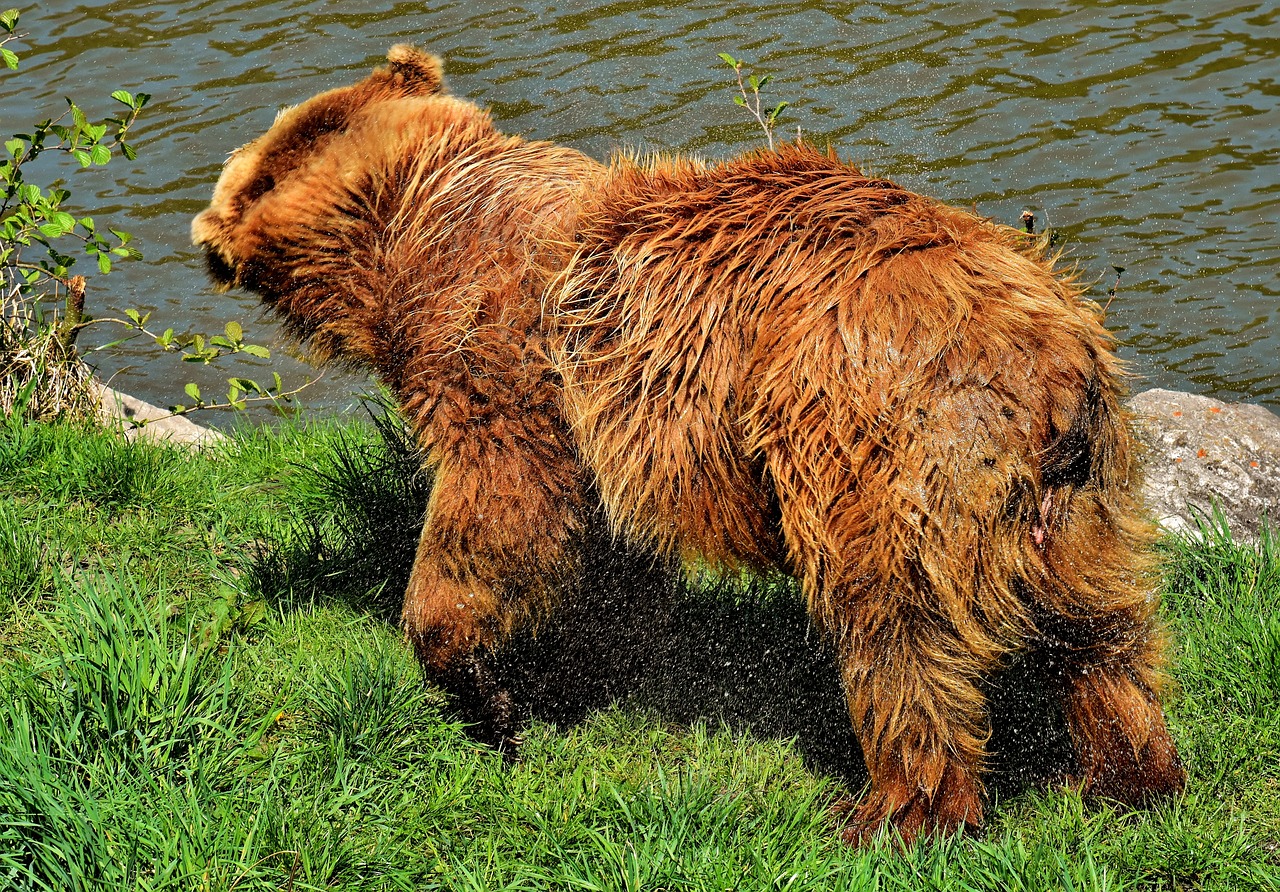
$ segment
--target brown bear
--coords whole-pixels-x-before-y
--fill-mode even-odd
[[[1053,658],[1082,791],[1141,806],[1180,790],[1185,777],[1158,702],[1164,641],[1157,621],[1148,526],[1137,505],[1134,454],[1112,342],[1080,291],[1026,235],[912,193],[802,144],[710,164],[679,158],[599,164],[570,149],[499,134],[484,111],[445,92],[438,59],[400,45],[369,78],[284,111],[267,134],[233,154],[193,234],[219,284],[253,289],[320,358],[369,368],[395,393],[436,477],[403,610],[403,626],[425,668],[459,698],[481,734],[501,748],[517,743],[513,706],[487,670],[487,655],[516,628],[548,612],[573,574],[591,517],[603,510],[617,536],[662,554],[730,568],[781,568],[800,578],[813,619],[833,641],[871,783],[844,832],[854,842],[887,825],[904,838],[977,826],[982,821],[988,680],[1020,651]]]

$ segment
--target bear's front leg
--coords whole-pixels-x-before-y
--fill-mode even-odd
[[[402,624],[418,658],[431,679],[450,696],[459,715],[469,725],[472,736],[509,757],[519,748],[519,718],[510,694],[499,685],[487,658],[507,622],[499,589],[500,581],[461,577],[452,578],[442,566],[436,540],[444,523],[427,521],[423,529],[402,612]]]
[[[434,486],[402,611],[403,627],[429,677],[451,695],[462,718],[472,725],[472,736],[511,757],[518,746],[520,717],[510,695],[495,678],[488,658],[513,629],[545,612],[576,574],[585,498],[585,475],[567,448],[557,448],[557,438],[529,441],[520,436],[492,436],[497,430],[481,428],[455,443],[447,455],[437,455]]]

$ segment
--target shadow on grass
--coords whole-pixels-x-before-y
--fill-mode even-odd
[[[621,701],[682,725],[704,720],[761,736],[794,739],[811,770],[838,778],[850,791],[859,789],[868,777],[848,716],[833,652],[807,616],[798,586],[788,577],[688,578],[646,555],[629,550],[601,535],[584,562],[585,578],[535,633],[520,633],[495,656],[497,673],[529,716],[563,726],[578,723],[591,711]],[[431,485],[412,439],[390,407],[373,403],[370,412],[378,435],[375,440],[342,442],[327,467],[315,469],[304,518],[267,540],[249,569],[249,586],[284,610],[336,601],[396,624]],[[988,689],[993,719],[991,786],[998,795],[1009,795],[1070,770],[1070,747],[1063,718],[1047,693],[1054,688],[1052,667],[1025,658],[1011,665]]]

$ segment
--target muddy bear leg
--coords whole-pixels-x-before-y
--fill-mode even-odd
[[[450,578],[441,565],[438,544],[445,523],[434,517],[424,525],[402,612],[402,624],[428,677],[449,695],[460,717],[470,726],[471,736],[510,757],[519,748],[519,717],[509,693],[499,685],[487,658],[508,622],[507,608],[497,590],[498,580],[484,581],[470,577]]]
[[[544,614],[577,572],[584,497],[584,475],[568,452],[540,455],[512,444],[476,439],[465,453],[440,462],[402,612],[402,625],[429,677],[451,694],[462,718],[473,725],[472,735],[511,756],[519,743],[520,716],[510,696],[494,675],[488,656],[515,628]]]

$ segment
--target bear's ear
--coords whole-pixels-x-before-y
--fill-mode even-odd
[[[442,64],[439,58],[433,55],[408,44],[397,44],[390,48],[387,57],[393,78],[403,84],[408,94],[431,94],[441,92],[444,88],[444,82]]]

